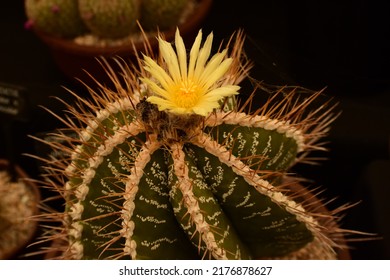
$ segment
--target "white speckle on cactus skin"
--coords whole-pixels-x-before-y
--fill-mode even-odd
[[[279,147],[279,150],[278,151],[273,158],[270,159],[266,166],[268,167],[274,164],[280,160],[280,158],[284,155],[283,151],[284,153],[284,143],[282,142]]]
[[[214,221],[213,227],[214,226],[218,226],[219,221],[218,218],[221,214],[222,216],[222,212],[215,212],[212,216],[208,215],[210,216],[207,216],[208,220],[213,221]]]
[[[157,224],[166,223],[166,220],[159,220],[152,216],[148,216],[142,217],[144,216],[137,215],[136,217],[140,219],[140,220],[144,222],[146,221],[148,222]]]
[[[225,192],[222,196],[223,200],[223,202],[226,202],[226,199],[231,195],[234,193],[234,187],[230,187],[228,191],[229,192]]]
[[[231,149],[232,148],[235,141],[234,137],[230,133],[224,132],[223,131],[224,145],[227,149]]]
[[[249,216],[243,217],[244,220],[249,219],[251,219],[256,216],[263,216],[261,217],[270,216],[271,214],[271,208],[268,207],[267,209],[261,212],[255,212],[253,213]]]
[[[255,155],[257,154],[257,148],[259,144],[259,139],[258,141],[259,136],[260,136],[258,132],[254,132],[253,134],[253,138],[251,139],[252,145],[250,149],[249,149],[252,154]],[[271,136],[268,142],[266,148],[270,149],[270,148]],[[249,164],[251,163],[251,159],[248,163]]]
[[[248,202],[250,198],[250,193],[248,192],[246,196],[242,197],[244,198],[243,202],[236,205],[236,207],[241,207],[247,205]]]
[[[166,204],[161,204],[154,200],[151,200],[146,198],[142,196],[141,197],[140,195],[139,200],[144,201],[149,204],[154,206],[158,209],[167,209],[168,207],[168,205]]]
[[[145,240],[141,242],[141,245],[147,247],[148,247],[152,250],[154,250],[158,249],[161,245],[163,243],[167,243],[172,244],[177,240],[173,240],[166,238],[161,238],[151,242],[149,242]]]
[[[263,227],[263,229],[279,228],[284,224],[286,223],[286,218],[283,218],[283,219],[276,221],[272,221],[271,225],[266,227]]]
[[[108,166],[108,167],[113,175],[117,178],[120,177],[120,174],[118,170],[114,164],[107,158],[107,161],[109,161]]]
[[[112,187],[112,185],[107,182],[103,179],[101,179],[100,182],[100,184],[102,188],[101,192],[105,195],[109,195],[115,193],[115,191]]]
[[[111,213],[115,212],[115,210],[114,208],[109,206],[105,204],[100,204],[95,201],[91,201],[93,200],[89,201],[89,204],[92,205],[97,212],[102,214],[105,213]]]
[[[243,137],[242,133],[238,133],[236,138],[236,142],[237,140],[239,144],[237,151],[237,157],[241,157],[246,143],[247,143],[247,140],[243,138]]]
[[[263,152],[266,154],[272,152],[272,136],[269,135],[268,138],[267,144]],[[257,139],[259,136],[259,135],[257,132],[256,134],[254,134],[256,138],[256,145],[253,145],[255,148],[259,143]],[[256,149],[254,153],[253,151],[252,154],[256,154]]]
[[[217,175],[213,176],[212,178],[214,183],[210,186],[213,188],[217,185],[218,185],[222,182],[223,178],[223,176],[224,172],[222,167],[220,166],[217,167],[218,172]]]

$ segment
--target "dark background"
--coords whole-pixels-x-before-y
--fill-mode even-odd
[[[321,186],[325,191],[322,195],[326,198],[337,198],[329,207],[336,207],[348,202],[361,202],[347,211],[342,226],[346,228],[374,233],[384,238],[380,240],[349,243],[353,247],[351,253],[352,259],[390,259],[389,199],[390,195],[390,66],[390,4],[387,0],[353,1],[294,1],[251,1],[215,0],[211,10],[202,25],[205,35],[213,30],[216,42],[227,38],[239,28],[243,28],[247,37],[245,47],[248,56],[256,64],[250,75],[254,78],[271,84],[286,85],[298,85],[317,90],[327,87],[325,93],[339,103],[337,108],[343,113],[334,123],[328,138],[328,159],[319,166],[297,166],[297,173],[315,181],[316,186]],[[26,135],[36,135],[56,128],[62,125],[38,106],[43,105],[60,114],[63,106],[50,96],[69,98],[62,86],[75,88],[75,83],[59,71],[45,45],[30,31],[24,29],[25,16],[22,0],[10,2],[0,10],[0,83],[9,87],[22,87],[21,92],[25,106],[18,118],[1,115],[0,157],[16,161],[30,176],[35,177],[40,173],[38,163],[22,154],[39,152],[35,142]]]

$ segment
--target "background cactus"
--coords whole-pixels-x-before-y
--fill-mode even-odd
[[[138,0],[79,0],[79,8],[81,17],[92,33],[100,37],[107,38],[119,38],[127,36],[133,32],[139,17],[138,4]]]
[[[190,52],[188,61],[183,41],[177,31],[175,42],[176,50],[160,38],[160,58],[155,58],[150,54],[139,60],[139,67],[117,60],[124,72],[115,74],[108,63],[103,65],[115,85],[114,89],[101,86],[100,90],[91,90],[92,101],[73,95],[79,100],[77,107],[69,105],[68,110],[72,116],[62,119],[69,130],[77,132],[79,137],[74,139],[61,132],[55,135],[63,141],[47,143],[55,149],[67,152],[68,158],[45,161],[48,165],[45,184],[59,192],[66,202],[65,212],[55,214],[49,213],[47,218],[62,222],[63,227],[51,235],[48,240],[58,239],[65,243],[59,257],[74,259],[191,259],[195,258],[210,259],[306,258],[323,259],[336,259],[335,247],[341,246],[337,241],[343,231],[336,227],[337,216],[326,213],[314,213],[316,206],[301,198],[303,192],[293,192],[285,179],[292,165],[305,160],[310,150],[324,150],[319,141],[326,135],[330,123],[334,120],[333,107],[326,103],[309,110],[320,93],[309,93],[297,87],[270,88],[258,82],[253,94],[240,106],[235,105],[240,82],[247,76],[251,64],[243,59],[243,36],[240,31],[230,41],[226,49],[210,58],[212,35],[208,36],[202,48],[200,31]],[[256,93],[270,95],[266,102],[257,108],[250,107]]]
[[[27,26],[31,26],[48,34],[60,37],[67,37],[65,38],[74,37],[82,34],[88,31],[80,16],[78,6],[78,0],[25,0],[25,11],[28,19]]]
[[[167,29],[178,24],[184,9],[189,2],[188,0],[142,0],[141,5],[141,22],[143,27],[147,30],[156,30],[157,27],[163,30]]]
[[[146,0],[40,0],[25,0],[25,12],[28,20],[26,24],[28,28],[32,27],[38,30],[51,35],[67,38],[74,38],[87,33],[105,39],[119,39],[137,33],[135,29],[137,21],[148,30],[155,31],[158,29],[162,31],[176,26],[183,17],[185,8],[188,7],[191,11],[196,5],[196,1],[186,0],[160,0],[156,1]]]

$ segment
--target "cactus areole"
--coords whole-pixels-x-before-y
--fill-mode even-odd
[[[190,48],[186,48],[178,30],[174,42],[167,42],[158,36],[160,53],[156,56],[145,51],[136,67],[117,59],[124,73],[116,73],[108,64],[102,63],[115,85],[114,89],[100,85],[100,90],[90,89],[92,101],[77,96],[78,106],[69,106],[68,111],[78,121],[63,118],[67,128],[78,133],[77,139],[71,139],[63,132],[56,136],[70,144],[49,143],[52,147],[66,152],[70,157],[48,164],[48,174],[54,178],[45,182],[60,193],[66,202],[65,213],[49,213],[48,217],[60,220],[62,225],[51,238],[65,240],[65,245],[61,252],[61,259],[191,259],[335,258],[336,242],[330,237],[333,229],[320,224],[316,215],[302,203],[293,200],[300,195],[289,193],[283,179],[292,165],[308,159],[307,155],[310,151],[323,149],[319,141],[326,133],[334,117],[333,108],[323,109],[329,104],[307,111],[319,93],[306,94],[301,99],[299,88],[279,87],[271,94],[269,100],[253,110],[253,96],[261,92],[262,84],[258,83],[253,94],[247,95],[247,101],[237,105],[240,82],[247,77],[252,64],[246,60],[243,51],[244,36],[241,31],[234,34],[224,50],[222,45],[214,55],[212,45],[213,37],[212,32],[203,42],[201,30]],[[272,101],[275,95],[282,96],[282,100],[272,105]]]

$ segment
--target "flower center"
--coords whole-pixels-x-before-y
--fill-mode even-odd
[[[185,80],[187,81],[182,81],[173,94],[173,101],[178,107],[185,108],[192,108],[198,103],[201,96],[201,88],[190,80]]]

